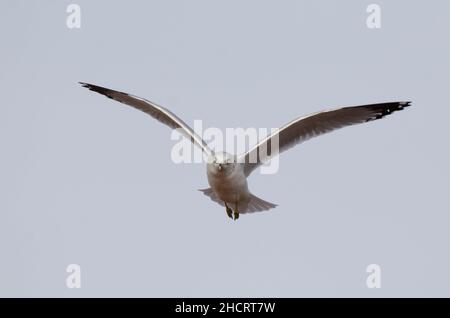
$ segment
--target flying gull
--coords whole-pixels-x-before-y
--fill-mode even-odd
[[[346,107],[323,111],[307,116],[295,119],[264,139],[246,153],[239,155],[233,155],[224,152],[216,153],[210,149],[206,143],[188,125],[169,110],[150,101],[136,96],[87,83],[79,82],[82,86],[107,97],[140,110],[173,129],[177,129],[203,151],[208,156],[207,167],[207,177],[210,188],[200,190],[212,200],[225,207],[228,216],[234,220],[238,219],[240,213],[249,213],[268,210],[277,206],[255,196],[248,190],[247,178],[255,169],[275,155],[309,139],[346,126],[363,123],[379,119],[410,106],[411,102],[407,101],[392,102]],[[272,151],[271,146],[276,137],[278,144],[278,149]]]

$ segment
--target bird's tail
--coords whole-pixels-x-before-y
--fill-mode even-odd
[[[205,189],[199,189],[199,191],[200,191],[210,198],[213,201],[223,206],[225,206],[223,201],[222,201],[217,197],[212,189],[213,188],[207,188]]]
[[[276,207],[277,205],[266,201],[257,197],[250,193],[250,199],[246,205],[247,206],[240,206],[239,213],[252,213],[262,211],[266,211]],[[215,194],[211,188],[198,190],[202,192],[207,196],[213,201],[223,206],[224,206],[224,202],[219,199]],[[229,206],[234,206],[231,202]]]
[[[243,211],[239,211],[242,213],[250,213],[262,211],[266,211],[276,207],[277,205],[264,200],[252,194],[251,193],[251,198],[249,204],[248,202],[247,208]]]

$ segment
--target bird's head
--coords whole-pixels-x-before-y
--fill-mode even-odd
[[[227,174],[234,170],[236,160],[235,156],[225,152],[219,152],[221,153],[216,153],[208,165],[208,169],[213,172],[217,174]]]

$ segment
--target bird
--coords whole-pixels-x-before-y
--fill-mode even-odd
[[[85,88],[119,102],[135,108],[149,115],[160,122],[179,131],[195,145],[199,147],[208,159],[206,165],[207,179],[210,187],[199,190],[213,201],[224,207],[228,217],[236,221],[241,214],[265,211],[275,208],[277,204],[266,201],[256,196],[249,191],[247,179],[254,170],[275,156],[307,140],[344,127],[378,120],[410,106],[412,101],[402,101],[388,102],[355,106],[342,107],[318,112],[295,119],[285,125],[262,140],[243,154],[232,154],[225,152],[216,152],[210,149],[206,142],[199,136],[187,124],[168,109],[143,98],[126,93],[83,82],[78,82]],[[276,137],[278,149],[272,149],[272,144]]]

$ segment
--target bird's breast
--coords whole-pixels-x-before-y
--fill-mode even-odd
[[[248,196],[248,192],[247,181],[243,171],[240,171],[240,169],[234,169],[230,174],[226,174],[214,173],[208,171],[208,181],[211,187],[217,196],[222,200],[226,202],[234,202],[239,201],[243,198]]]

